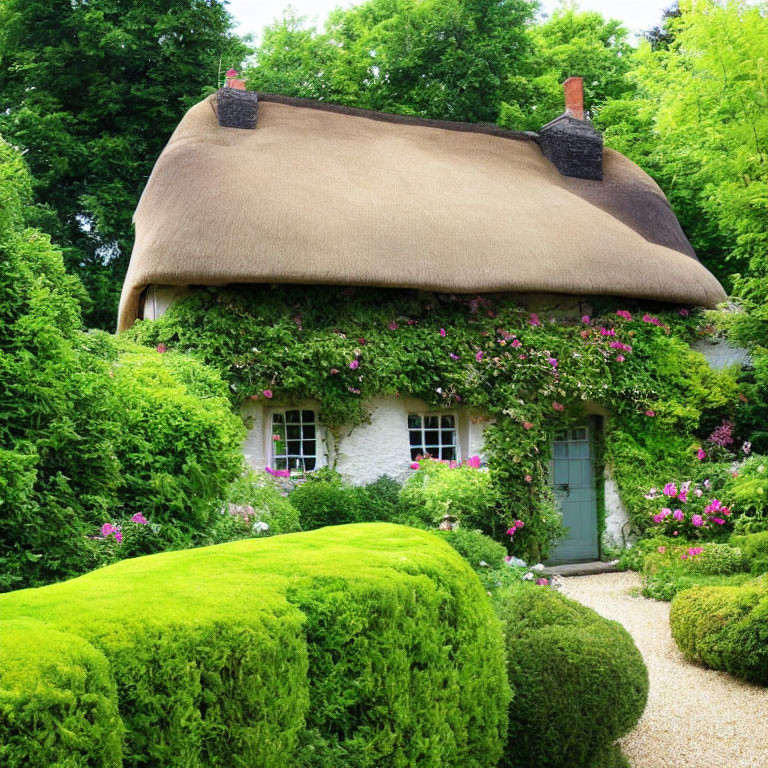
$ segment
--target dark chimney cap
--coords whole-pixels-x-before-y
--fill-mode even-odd
[[[256,127],[258,111],[258,97],[256,92],[227,87],[223,87],[217,93],[217,118],[220,126],[225,127],[248,129],[252,129]]]

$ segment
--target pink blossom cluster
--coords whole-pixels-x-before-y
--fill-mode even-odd
[[[417,460],[410,463],[410,469],[417,470],[421,468],[420,461],[430,461],[446,465],[452,469],[464,466],[471,468],[479,469],[481,466],[481,460],[479,455],[472,456],[462,462],[458,462],[454,460],[435,459],[428,455],[417,455]]]
[[[692,559],[701,554],[704,550],[704,548],[699,546],[700,547],[692,547],[688,549],[686,553],[681,554],[681,559],[685,560]]]
[[[282,470],[274,469],[269,466],[265,466],[265,471],[272,476],[277,477],[289,478],[291,473],[289,469]]]
[[[110,523],[104,523],[101,528],[101,535],[103,538],[107,538],[111,535],[113,535],[118,543],[122,543],[122,534],[119,528],[115,526]]]
[[[510,528],[505,533],[511,537],[513,537],[518,529],[524,528],[524,522],[520,520],[516,520]]]
[[[649,492],[643,496],[650,500],[663,499],[667,504],[675,498],[681,506],[674,509],[670,506],[664,506],[650,516],[655,525],[661,526],[674,536],[679,535],[683,526],[689,525],[688,533],[710,529],[714,526],[723,526],[731,515],[731,510],[717,499],[710,499],[706,506],[698,506],[704,504],[703,496],[705,491],[698,486],[692,488],[692,481],[687,481],[678,486],[673,482],[666,483],[660,494],[656,488],[651,488]],[[691,501],[692,506],[685,511],[681,508],[689,502],[689,493],[694,497]],[[712,485],[707,479],[703,484],[705,489],[709,489]]]

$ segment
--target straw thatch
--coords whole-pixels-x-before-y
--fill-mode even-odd
[[[222,127],[217,123],[215,95],[187,112],[156,164],[135,214],[136,240],[121,300],[119,327],[126,328],[136,319],[141,291],[149,284],[214,285],[233,283],[281,283],[371,285],[470,293],[505,291],[626,296],[706,306],[722,301],[724,293],[716,279],[698,262],[663,194],[647,175],[621,154],[605,149],[602,182],[565,177],[546,159],[533,136],[497,129],[389,116],[260,94],[257,125],[251,130]]]

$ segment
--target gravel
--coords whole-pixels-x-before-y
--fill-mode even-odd
[[[619,742],[633,768],[768,768],[768,689],[739,681],[726,673],[709,670],[687,662],[672,639],[669,624],[669,604],[634,596],[630,592],[641,585],[638,574],[626,572],[563,579],[562,593],[592,608],[606,618],[619,621],[630,633],[644,658],[650,677],[649,698],[645,712],[635,729]]]

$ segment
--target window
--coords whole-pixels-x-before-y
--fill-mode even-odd
[[[316,415],[314,410],[286,410],[272,412],[272,450],[273,468],[280,470],[287,470],[310,471],[317,467],[317,449],[318,441]]]
[[[459,455],[455,414],[416,414],[410,413],[408,417],[408,426],[410,442],[411,457],[412,461],[419,455],[428,455],[433,458],[454,461],[459,461]]]

